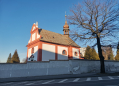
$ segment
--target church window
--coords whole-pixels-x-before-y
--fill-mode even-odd
[[[77,56],[78,56],[77,52],[75,52],[74,55]]]
[[[34,52],[34,48],[32,48],[31,53],[32,55]]]
[[[63,50],[62,53],[62,55],[67,55],[67,54],[66,50]]]

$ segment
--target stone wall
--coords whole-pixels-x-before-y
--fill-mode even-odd
[[[17,77],[21,77],[36,76],[51,75],[68,74],[74,74],[89,73],[96,72],[96,73],[100,72],[100,61],[84,60],[76,59],[78,60],[59,60],[55,61],[39,62],[29,62],[26,64],[12,64],[4,63],[0,63],[0,78],[4,78]],[[119,71],[119,61],[105,61],[105,68],[106,72],[114,71],[116,71],[114,72]]]

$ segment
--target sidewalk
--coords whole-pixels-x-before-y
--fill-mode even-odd
[[[108,73],[103,74],[99,73],[93,73],[79,74],[72,74],[58,75],[51,75],[39,76],[25,77],[21,77],[7,78],[0,78],[0,83],[11,82],[17,82],[26,81],[30,81],[43,80],[56,79],[70,78],[78,78],[91,77],[97,77],[101,76],[99,77],[104,76],[119,76],[119,72],[111,72],[113,73],[110,72]]]

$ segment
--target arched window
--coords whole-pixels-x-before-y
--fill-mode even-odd
[[[74,55],[77,56],[78,56],[77,52],[75,52]]]
[[[31,50],[31,54],[35,53],[34,52],[34,46]]]
[[[63,50],[62,53],[62,55],[67,55],[67,54],[66,50]]]

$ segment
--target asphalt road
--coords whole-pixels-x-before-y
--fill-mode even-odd
[[[60,79],[49,80],[45,80],[31,81],[16,82],[14,82],[0,83],[0,86],[119,86],[119,76],[105,76],[101,77],[93,77],[79,78],[74,78]]]
[[[119,79],[117,80],[109,80],[97,81],[83,82],[78,82],[72,83],[74,82],[66,83],[56,84],[42,85],[40,86],[119,86]]]

